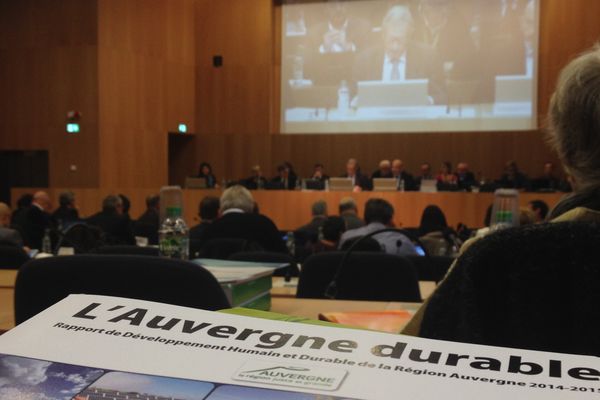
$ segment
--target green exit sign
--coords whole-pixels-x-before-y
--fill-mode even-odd
[[[67,133],[73,134],[81,132],[80,131],[80,125],[77,123],[67,123],[66,129]]]
[[[180,123],[178,126],[178,131],[183,134],[187,132],[187,128],[186,124]]]

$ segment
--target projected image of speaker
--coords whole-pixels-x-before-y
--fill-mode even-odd
[[[418,79],[414,80],[408,80],[395,82],[373,81],[368,81],[358,82],[358,107],[390,107],[413,106],[423,106],[430,105],[430,100],[428,94],[428,80],[424,79]]]

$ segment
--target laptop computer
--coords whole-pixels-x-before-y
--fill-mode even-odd
[[[206,189],[207,187],[205,178],[191,177],[187,177],[185,180],[185,185],[184,185],[186,189]]]
[[[437,180],[433,179],[423,179],[421,182],[420,188],[420,192],[427,193],[436,193],[437,191]]]
[[[416,79],[414,80],[409,80],[389,82],[385,81],[366,81],[358,82],[358,103],[359,107],[388,107],[411,106],[425,106],[430,105],[428,93],[428,79]]]
[[[333,177],[329,179],[329,190],[332,191],[352,191],[353,189],[352,179],[350,178],[333,178]]]
[[[320,180],[314,179],[305,179],[304,182],[306,190],[324,190],[325,188],[325,182]]]
[[[373,191],[397,191],[398,189],[398,180],[394,178],[374,178],[373,181]]]

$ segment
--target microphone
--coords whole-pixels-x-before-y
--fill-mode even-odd
[[[414,242],[415,242],[423,248],[426,257],[430,257],[419,239],[415,237],[409,232],[403,229],[393,228],[385,228],[383,229],[377,230],[359,238],[345,252],[336,271],[332,280],[327,287],[324,293],[324,297],[330,299],[336,299],[339,291],[338,283],[342,275],[346,263],[350,256],[358,245],[367,239],[382,233],[391,232],[399,233],[404,235]],[[398,251],[402,245],[402,242],[399,238],[396,243]]]

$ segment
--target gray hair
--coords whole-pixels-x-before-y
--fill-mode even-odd
[[[395,5],[389,9],[384,18],[382,22],[382,30],[384,33],[395,28],[396,27],[403,24],[412,25],[413,21],[412,14],[409,7],[405,5]]]
[[[119,196],[115,195],[110,195],[106,197],[105,197],[102,203],[102,206],[103,210],[116,210],[117,206],[122,206],[123,202],[121,198]]]
[[[600,46],[596,45],[593,49],[581,55],[566,66],[560,74],[555,92],[550,102],[549,119],[550,128],[548,137],[551,144],[557,152],[568,173],[574,177],[578,190],[600,185]]]
[[[328,210],[327,203],[323,200],[319,200],[312,204],[312,215],[315,216],[327,216]]]
[[[357,211],[358,210],[357,205],[355,201],[352,197],[345,197],[340,201],[339,206],[339,213],[341,214],[346,211],[351,210]]]
[[[254,200],[252,195],[249,190],[244,187],[240,185],[235,185],[225,190],[222,195],[220,200],[221,208],[222,212],[226,210],[235,208],[243,210],[246,213],[252,213],[254,209]]]

